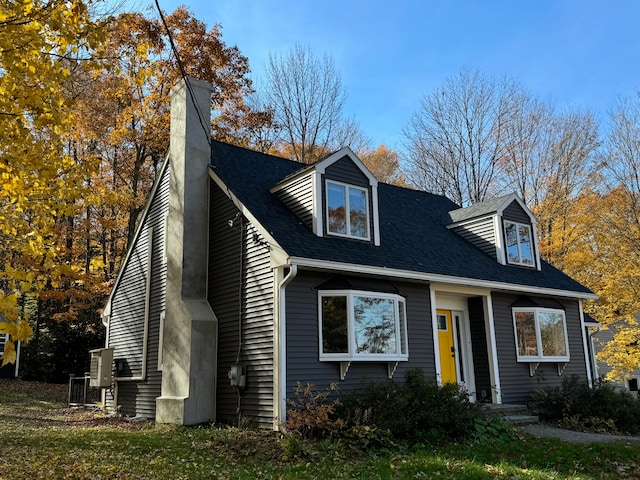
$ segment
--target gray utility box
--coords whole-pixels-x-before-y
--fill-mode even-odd
[[[91,355],[90,372],[90,387],[95,387],[102,388],[111,386],[112,380],[113,348],[103,348],[89,351]]]

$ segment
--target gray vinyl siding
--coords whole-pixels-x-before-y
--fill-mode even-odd
[[[504,220],[508,220],[525,224],[531,224],[531,219],[522,207],[515,201],[514,201],[504,209],[502,216]]]
[[[489,366],[487,342],[484,311],[484,303],[482,297],[470,297],[468,301],[470,328],[473,357],[476,394],[478,401],[482,402],[491,401],[491,396],[492,392]]]
[[[325,169],[325,178],[365,188],[369,187],[369,179],[348,156],[346,156],[341,159],[333,163]]]
[[[575,375],[583,380],[587,378],[581,323],[577,301],[554,299],[565,308],[570,360],[561,376],[558,375],[556,363],[550,362],[541,362],[535,374],[531,377],[529,371],[529,363],[517,361],[514,329],[511,305],[519,296],[495,293],[492,296],[498,361],[500,376],[503,403],[525,403],[532,392],[539,388],[552,388],[560,385],[563,379]],[[531,297],[535,301],[544,304],[547,299]]]
[[[124,370],[118,373],[118,377],[139,377],[142,373],[146,277],[149,251],[148,232],[153,228],[150,299],[146,372],[145,381],[118,381],[118,405],[122,414],[131,415],[141,415],[148,418],[155,418],[156,399],[161,393],[161,373],[158,369],[159,331],[161,313],[165,309],[166,289],[166,265],[164,260],[165,220],[168,210],[169,184],[170,165],[164,170],[158,186],[143,218],[140,229],[127,262],[123,267],[119,283],[112,296],[108,346],[114,347],[114,368],[116,362],[123,364]],[[109,410],[114,410],[114,392],[107,388],[106,405]]]
[[[311,174],[301,178],[280,190],[275,194],[308,228],[313,229],[313,180],[312,182],[313,175]]]
[[[273,418],[273,274],[270,264],[269,250],[264,240],[244,218],[235,220],[232,228],[227,222],[235,218],[238,211],[218,186],[212,183],[210,205],[210,236],[208,300],[218,320],[217,420],[226,423],[238,423],[237,407],[240,400],[240,416],[249,422],[271,427]],[[239,391],[230,385],[227,374],[231,366],[238,363],[238,349],[240,349],[239,362],[245,369],[246,387]]]
[[[606,329],[601,329],[592,335],[593,345],[595,352],[600,352],[606,345],[608,343],[613,340],[614,334],[614,326],[610,326]],[[597,376],[602,377],[606,376],[612,369],[604,362],[596,360],[597,370]]]
[[[334,275],[330,275],[300,271],[296,277],[286,288],[286,343],[287,347],[286,368],[286,396],[292,399],[296,383],[300,382],[304,385],[311,383],[319,390],[327,389],[332,383],[337,383],[342,394],[356,389],[369,381],[379,381],[387,379],[387,362],[362,362],[354,361],[347,372],[345,380],[340,380],[340,362],[319,361],[319,340],[318,291],[314,288]],[[397,282],[392,282],[406,299],[408,341],[409,361],[399,362],[394,378],[402,380],[407,370],[413,368],[421,368],[427,378],[435,379],[435,368],[429,292],[428,285]]]
[[[496,247],[496,235],[494,221],[494,216],[474,220],[464,224],[454,227],[453,231],[491,257],[497,260]]]

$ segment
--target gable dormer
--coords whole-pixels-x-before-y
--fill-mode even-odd
[[[446,219],[447,227],[457,233],[503,265],[510,265],[541,270],[536,230],[536,221],[534,215],[515,193],[509,195],[476,204],[472,206],[451,211]]]
[[[270,189],[295,215],[319,237],[341,237],[380,245],[377,180],[350,148],[346,147],[311,165],[303,168],[286,178]]]

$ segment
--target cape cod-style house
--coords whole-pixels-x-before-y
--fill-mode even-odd
[[[564,375],[576,375],[591,382],[592,374],[582,301],[597,298],[591,291],[539,258],[534,215],[514,193],[463,209],[443,196],[379,183],[352,151],[346,147],[309,166],[211,140],[209,131],[210,85],[191,79],[172,90],[171,150],[151,193],[133,243],[103,312],[107,347],[113,349],[113,379],[105,391],[106,407],[124,414],[144,416],[165,423],[192,424],[213,421],[235,421],[240,415],[263,426],[278,428],[286,416],[286,398],[292,397],[296,382],[311,382],[320,390],[337,381],[344,393],[366,382],[399,376],[416,367],[438,383],[455,382],[465,387],[472,401],[492,403],[523,403],[535,388],[559,385]]]

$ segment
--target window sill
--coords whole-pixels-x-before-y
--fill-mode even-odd
[[[345,355],[337,355],[333,356],[327,355],[321,355],[318,361],[325,362],[391,362],[408,361],[408,355],[397,355],[359,355],[355,356]]]
[[[531,264],[529,264],[513,262],[507,260],[507,265],[510,266],[522,267],[524,268],[535,269],[537,268],[535,263]]]
[[[354,235],[344,234],[328,231],[327,232],[327,237],[331,237],[356,240],[367,242],[370,242],[371,240],[369,236],[365,237],[358,236]]]

